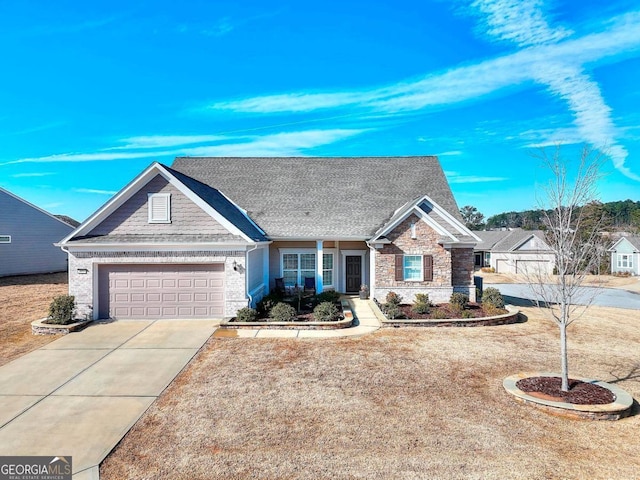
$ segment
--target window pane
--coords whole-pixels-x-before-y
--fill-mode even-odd
[[[323,254],[323,268],[325,269],[332,270],[333,268],[333,254]]]
[[[285,286],[290,287],[295,286],[297,282],[297,271],[293,270],[293,271],[289,270],[291,271],[284,271],[283,274],[284,282]]]
[[[333,285],[333,270],[323,270],[323,286],[326,286]]]
[[[306,270],[311,270],[315,272],[316,265],[315,260],[315,254],[311,253],[312,254],[300,254],[300,268]]]
[[[418,255],[412,256],[404,256],[404,280],[422,280],[422,257]]]
[[[304,279],[309,277],[311,278],[315,278],[315,270],[302,270],[300,271],[300,275],[301,281],[300,279],[301,284],[304,284]]]
[[[296,269],[297,271],[298,265],[298,255],[296,254],[284,254],[283,257],[283,269],[287,270],[292,269]]]

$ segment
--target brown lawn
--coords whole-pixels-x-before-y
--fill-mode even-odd
[[[54,340],[58,336],[40,336],[32,335],[30,322],[47,316],[50,302],[55,296],[67,293],[67,272],[53,274],[6,277],[0,278],[0,366],[16,358],[40,347]]]
[[[585,278],[584,285],[595,286],[599,286],[607,288],[616,288],[640,293],[640,277],[637,276],[621,277],[610,275],[590,275]],[[474,275],[483,277],[483,284],[508,283],[528,283],[525,275],[517,274],[488,273],[480,272],[475,272]]]
[[[524,309],[528,322],[500,327],[387,329],[356,339],[314,340],[269,340],[212,338],[195,359],[140,420],[101,466],[101,479],[291,479],[322,478],[355,479],[556,479],[631,479],[640,477],[640,416],[636,405],[635,416],[616,422],[588,422],[555,417],[515,402],[502,388],[502,379],[513,373],[530,370],[557,371],[557,328],[532,309]],[[640,329],[638,311],[593,307],[584,318],[570,326],[570,372],[615,383],[640,399]]]

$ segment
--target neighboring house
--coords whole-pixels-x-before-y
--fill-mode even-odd
[[[58,272],[67,270],[67,255],[54,245],[74,230],[72,226],[4,189],[0,188],[0,276]]]
[[[555,266],[555,260],[554,253],[546,243],[544,237],[544,232],[537,230],[531,230],[515,229],[511,230],[477,231],[473,232],[482,240],[475,246],[474,257],[474,268],[493,267],[497,273],[531,273],[552,274]]]
[[[351,157],[343,158],[176,158],[171,168],[155,162],[59,244],[70,253],[70,293],[76,296],[80,310],[97,318],[187,318],[232,317],[241,306],[253,305],[275,286],[275,278],[282,278],[287,288],[303,285],[308,277],[319,292],[328,289],[357,294],[362,284],[368,285],[373,296],[384,301],[387,292],[394,290],[411,302],[416,292],[428,292],[433,301],[447,301],[454,290],[476,297],[473,282],[473,248],[478,238],[465,227],[437,157]]]
[[[613,244],[609,251],[611,254],[611,273],[622,273],[627,272],[633,275],[640,275],[640,236],[627,236],[621,238]]]

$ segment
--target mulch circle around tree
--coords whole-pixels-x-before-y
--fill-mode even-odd
[[[516,383],[517,388],[532,396],[543,399],[568,403],[579,405],[602,405],[611,403],[616,400],[615,395],[607,389],[595,384],[584,382],[574,379],[569,379],[569,391],[564,393],[561,389],[561,377],[547,377],[541,376],[525,378],[520,380]]]

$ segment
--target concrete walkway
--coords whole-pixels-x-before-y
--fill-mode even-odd
[[[231,336],[241,338],[331,338],[353,336],[359,336],[371,333],[377,330],[381,327],[381,323],[372,310],[369,305],[370,300],[361,300],[357,297],[347,297],[352,306],[355,321],[354,326],[347,328],[331,330],[280,329],[258,328],[243,328],[231,330],[220,330],[213,336],[227,337]]]
[[[72,456],[74,479],[99,479],[99,464],[175,377],[193,357],[214,331],[219,322],[206,320],[159,321],[132,321],[98,322],[81,331],[67,335],[0,368],[0,455]]]

